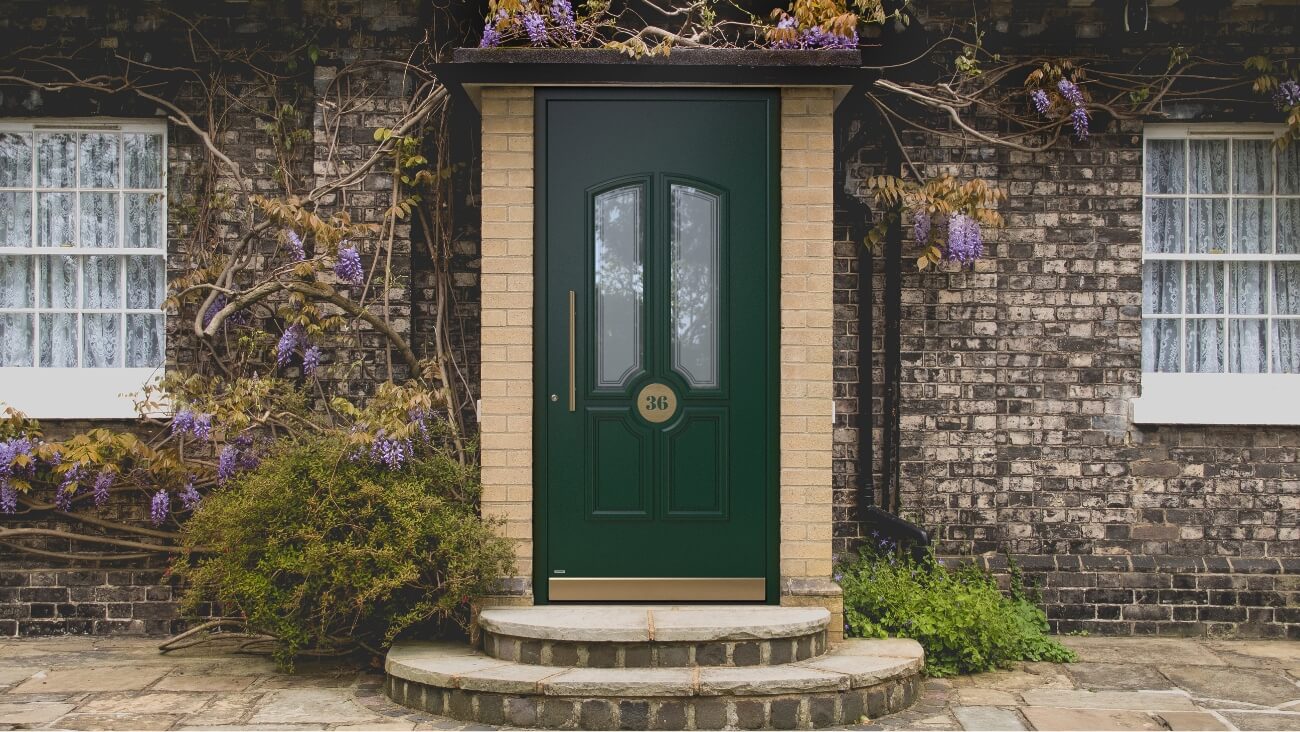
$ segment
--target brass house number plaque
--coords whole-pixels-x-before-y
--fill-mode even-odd
[[[677,398],[673,390],[663,383],[651,383],[642,388],[636,398],[637,408],[641,417],[650,423],[662,423],[670,420],[677,410]]]

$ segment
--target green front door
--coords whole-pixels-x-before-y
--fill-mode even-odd
[[[776,304],[776,96],[759,90],[538,90],[538,456],[536,591],[539,600],[776,601]]]

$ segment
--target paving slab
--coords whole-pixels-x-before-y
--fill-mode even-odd
[[[1172,732],[1216,732],[1222,730],[1231,730],[1232,728],[1216,715],[1206,712],[1162,712],[1157,715]]]
[[[183,719],[185,725],[217,725],[238,724],[247,716],[255,706],[257,701],[264,697],[266,693],[236,693],[217,694],[206,706]]]
[[[755,666],[751,667],[719,667],[698,669],[699,682],[698,693],[703,696],[722,695],[755,695],[798,694],[822,691],[837,691],[850,689],[850,678],[845,674],[798,666]]]
[[[493,607],[482,610],[479,616],[479,624],[484,631],[506,636],[561,641],[645,642],[651,639],[647,607],[614,606],[533,606],[529,607]]]
[[[255,676],[244,676],[209,674],[182,673],[165,676],[151,688],[155,690],[170,691],[210,692],[239,692],[248,689],[259,678]]]
[[[1096,690],[1149,690],[1172,689],[1174,685],[1153,666],[1138,664],[1080,662],[1066,665],[1064,669],[1076,682],[1080,687]],[[1213,667],[1186,667],[1190,668],[1215,668]]]
[[[1168,639],[1065,636],[1058,638],[1062,643],[1076,651],[1079,662],[1187,665],[1227,665],[1225,661],[1205,646],[1182,639]]]
[[[76,710],[80,713],[102,713],[151,714],[187,714],[197,712],[212,700],[212,695],[204,693],[151,692],[119,692],[98,694],[79,705]]]
[[[1255,713],[1239,711],[1227,711],[1220,714],[1240,730],[1247,731],[1285,731],[1289,732],[1300,731],[1300,713],[1289,714],[1274,712]]]
[[[43,670],[43,667],[35,666],[11,666],[5,665],[0,667],[0,686],[5,686],[18,683]]]
[[[952,710],[963,730],[970,732],[996,732],[1004,730],[1013,731],[1025,730],[1024,721],[1015,710],[989,706],[977,706],[973,707],[957,707]]]
[[[956,688],[982,687],[1014,692],[1035,689],[1074,689],[1075,685],[1072,679],[1063,671],[1063,666],[1053,668],[1036,668],[1032,670],[1020,669],[988,672],[955,678],[952,683]]]
[[[668,642],[698,642],[777,639],[802,636],[820,632],[828,626],[830,615],[827,609],[820,607],[742,606],[687,606],[683,607],[652,607],[648,610],[653,628],[653,640]]]
[[[360,724],[338,725],[330,727],[333,730],[354,730],[361,732],[372,730],[412,730],[416,729],[416,723],[407,721],[391,721],[371,724]]]
[[[1161,670],[1171,681],[1199,698],[1226,700],[1271,707],[1300,699],[1300,688],[1280,671],[1229,667],[1166,667]]]
[[[0,702],[0,724],[37,724],[51,722],[75,709],[73,704],[54,702]]]
[[[248,722],[254,725],[288,723],[329,724],[366,723],[372,721],[384,721],[379,715],[360,706],[350,697],[328,689],[286,689],[271,691],[256,704],[256,710]]]
[[[848,656],[868,656],[912,658],[917,657],[923,657],[924,652],[920,644],[913,639],[901,638],[891,638],[887,639],[847,639],[835,645],[832,651],[835,655]]]
[[[611,673],[612,669],[588,668],[573,668],[551,677],[543,685],[544,694],[554,696],[685,696],[693,693],[695,676],[691,668],[665,668],[621,669],[621,673]]]
[[[56,669],[39,672],[9,692],[11,694],[121,691],[143,689],[158,680],[168,671],[164,668],[151,668],[143,669],[120,666]]]
[[[1028,707],[1021,710],[1025,717],[1035,730],[1042,732],[1058,732],[1130,730],[1164,730],[1163,723],[1146,713],[1135,711],[1055,708],[1045,707]]]
[[[1011,707],[1019,705],[1019,697],[1013,693],[981,687],[968,687],[955,690],[958,703],[964,706],[1001,706]]]
[[[57,721],[57,728],[72,730],[165,730],[171,728],[180,717],[176,715],[112,714],[78,714],[66,715]]]
[[[920,671],[923,663],[921,658],[852,656],[835,653],[798,664],[803,667],[848,675],[852,688],[859,688],[875,684],[881,681],[915,673]]]
[[[1296,667],[1300,665],[1300,643],[1292,641],[1211,641],[1204,644],[1217,655],[1224,658],[1230,665],[1252,667],[1258,665],[1260,661],[1275,661],[1284,666]]]
[[[1044,689],[1025,691],[1020,695],[1028,707],[1052,707],[1068,709],[1097,709],[1155,711],[1197,711],[1198,707],[1187,697],[1179,693],[1147,691],[1104,691]]]

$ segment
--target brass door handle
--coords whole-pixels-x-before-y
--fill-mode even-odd
[[[575,372],[576,356],[575,332],[576,328],[576,304],[575,291],[570,290],[568,295],[568,408],[570,412],[576,411],[576,376]]]

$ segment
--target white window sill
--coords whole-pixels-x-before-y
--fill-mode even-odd
[[[1141,397],[1132,400],[1132,421],[1137,424],[1241,425],[1300,425],[1300,374],[1216,374],[1142,373]]]
[[[135,402],[144,386],[162,376],[162,370],[157,368],[114,368],[106,369],[84,368],[0,368],[0,412],[7,405],[34,419],[121,419],[138,417]]]

